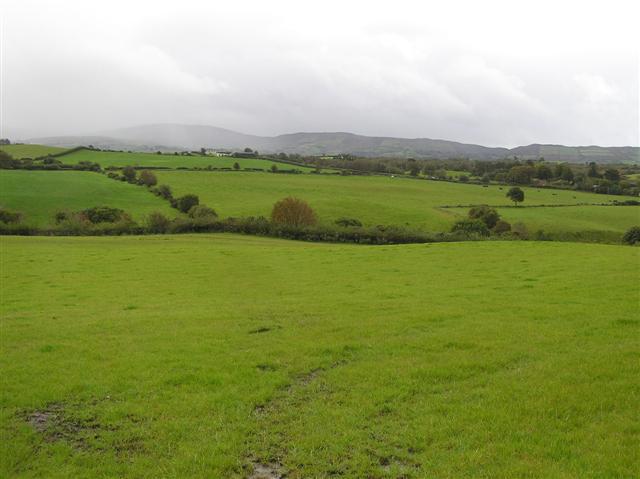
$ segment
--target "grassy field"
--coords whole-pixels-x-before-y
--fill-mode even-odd
[[[223,216],[268,216],[275,201],[290,195],[308,200],[323,222],[331,222],[342,216],[357,218],[368,225],[385,224],[407,225],[431,231],[448,230],[456,219],[466,214],[467,209],[442,209],[442,205],[473,204],[510,205],[510,200],[505,195],[509,187],[470,185],[442,182],[383,177],[316,175],[288,175],[170,171],[162,171],[157,174],[159,182],[169,184],[177,195],[192,193],[200,195],[201,201],[214,208]],[[584,228],[596,227],[601,230],[620,232],[639,222],[640,208],[628,207],[581,207],[568,210],[563,208],[505,209],[501,211],[509,221],[522,221],[533,227],[546,227],[550,224],[556,224],[564,231],[580,231]],[[601,195],[563,190],[525,188],[525,205],[550,204],[602,203],[626,197]]]
[[[567,231],[572,232],[605,231],[619,233],[623,233],[630,227],[634,225],[640,225],[640,207],[579,206],[566,208],[510,208],[497,209],[506,221],[513,223],[518,221],[526,224],[530,230],[542,230],[548,232],[562,232]],[[460,210],[462,215],[467,210]]]
[[[287,477],[406,478],[440,477],[545,478],[639,477],[638,367],[638,247],[536,242],[483,242],[375,247],[302,243],[230,235],[185,235],[109,238],[1,237],[2,347],[0,370],[3,380],[1,477],[112,477],[247,477],[256,463],[277,463]]]
[[[131,214],[134,219],[142,220],[145,215],[153,211],[159,211],[174,217],[176,212],[164,201],[142,188],[122,182],[112,180],[101,174],[78,171],[44,171],[0,170],[0,206],[24,213],[24,223],[34,226],[46,226],[52,223],[56,212],[64,210],[74,211],[95,206],[108,206],[120,208]]]
[[[57,147],[42,145],[20,144],[13,144],[11,145],[0,145],[0,150],[7,152],[13,157],[17,159],[26,158],[35,158],[54,153],[60,153],[66,150],[66,148]]]
[[[189,168],[205,168],[209,166],[217,168],[232,168],[236,162],[243,168],[261,168],[267,170],[274,164],[281,170],[289,170],[296,169],[306,172],[314,171],[313,168],[293,165],[262,159],[203,156],[196,155],[192,156],[184,156],[169,154],[160,155],[149,153],[110,152],[86,150],[81,150],[62,157],[63,162],[69,164],[76,164],[82,161],[89,161],[99,163],[103,168],[110,167],[138,166],[176,168],[182,167]]]

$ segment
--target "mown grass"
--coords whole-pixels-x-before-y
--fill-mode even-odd
[[[12,157],[17,159],[28,158],[34,159],[45,155],[64,152],[67,148],[30,144],[13,144],[11,145],[0,145],[0,150],[4,151],[11,155]]]
[[[401,178],[324,175],[288,175],[170,171],[162,171],[157,174],[159,181],[170,185],[176,194],[196,193],[200,196],[201,201],[216,209],[222,216],[269,216],[273,203],[286,196],[297,196],[309,202],[323,222],[330,223],[341,217],[354,217],[368,225],[387,224],[405,225],[430,231],[447,231],[457,219],[466,215],[467,209],[439,208],[444,205],[470,204],[513,205],[506,195],[509,186],[486,186]],[[501,211],[509,222],[521,221],[533,228],[553,226],[564,231],[579,231],[584,227],[619,233],[637,223],[640,209],[632,207],[603,207],[599,209],[590,207],[557,208],[506,208]],[[525,205],[553,204],[602,203],[626,199],[626,197],[561,190],[523,188],[525,192]]]
[[[88,150],[80,150],[61,157],[64,163],[76,164],[82,161],[98,162],[102,168],[132,166],[142,167],[187,168],[206,168],[210,166],[214,168],[232,168],[236,161],[241,168],[259,168],[268,170],[275,164],[280,170],[291,170],[295,169],[306,172],[314,171],[313,168],[294,165],[263,159],[204,156],[199,155],[187,156],[168,154],[157,155],[152,153],[124,152],[111,152]]]
[[[2,477],[248,477],[252,462],[276,463],[292,478],[341,476],[349,478],[498,477],[639,477],[638,439],[638,247],[532,242],[485,242],[375,247],[302,243],[228,235],[108,238],[1,237],[2,335],[0,369],[3,378],[1,471]],[[34,414],[49,414],[41,433],[33,428]]]
[[[76,211],[95,206],[108,206],[123,209],[136,220],[142,220],[144,216],[154,211],[160,211],[172,217],[176,216],[176,210],[170,208],[168,203],[153,195],[144,188],[113,180],[97,173],[78,171],[46,171],[0,170],[0,206],[24,213],[24,223],[33,226],[44,227],[54,223],[53,218],[56,212],[65,210]]]

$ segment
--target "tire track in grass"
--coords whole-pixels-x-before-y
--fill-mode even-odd
[[[282,388],[279,393],[265,403],[259,404],[254,407],[253,414],[259,422],[267,422],[272,415],[285,407],[291,407],[295,405],[295,401],[291,401],[293,396],[301,393],[319,379],[324,374],[339,367],[343,366],[353,361],[353,356],[346,353],[353,350],[348,346],[341,352],[342,357],[325,366],[317,367],[293,378],[291,382]],[[270,455],[271,457],[262,457],[250,452],[246,454],[248,479],[285,479],[287,475],[281,460],[286,454],[286,450],[282,450]],[[263,427],[253,434],[253,438],[268,435],[264,424]]]

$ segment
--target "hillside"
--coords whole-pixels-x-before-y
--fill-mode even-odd
[[[77,136],[34,138],[28,142],[67,147],[92,144],[101,148],[129,149],[143,151],[210,148],[233,149],[252,148],[264,153],[284,152],[305,155],[317,155],[347,153],[368,157],[381,156],[391,157],[444,158],[461,157],[482,160],[498,159],[515,155],[521,158],[544,158],[549,161],[566,161],[578,163],[593,161],[603,163],[640,162],[640,147],[613,147],[546,145],[536,144],[512,148],[490,147],[429,138],[415,138],[373,137],[342,132],[301,132],[270,137],[250,135],[211,126],[168,124],[156,124],[106,131],[94,136]]]

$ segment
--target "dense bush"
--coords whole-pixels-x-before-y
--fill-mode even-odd
[[[343,227],[362,227],[362,223],[357,219],[353,218],[348,218],[342,217],[335,221],[335,225],[336,224]]]
[[[173,198],[171,188],[167,185],[162,184],[151,190],[155,193],[155,194],[167,200],[169,200]]]
[[[624,243],[632,245],[640,243],[640,226],[634,226],[627,230],[624,235],[622,239]]]
[[[158,234],[162,234],[166,233],[170,231],[171,224],[171,220],[160,212],[152,212],[147,218],[146,224],[147,230],[151,233]]]
[[[529,237],[529,233],[527,227],[522,223],[518,222],[513,225],[511,229],[511,233],[513,237],[520,239],[528,239]]]
[[[489,229],[485,223],[481,220],[477,219],[463,219],[456,222],[452,227],[451,232],[456,233],[460,233],[468,236],[472,236],[476,235],[481,236],[489,236]]]
[[[178,210],[184,213],[188,213],[191,208],[199,204],[199,196],[192,194],[187,194],[177,199],[175,204]]]
[[[2,207],[0,207],[0,222],[7,224],[16,224],[20,222],[23,216],[22,213],[13,211]]]
[[[201,218],[205,218],[209,217],[216,218],[217,214],[213,209],[203,204],[199,204],[194,206],[188,211],[188,215],[192,218],[196,219]]]
[[[151,186],[155,186],[157,183],[157,179],[154,173],[148,170],[142,170],[139,175],[139,179],[142,184],[149,187]]]
[[[310,226],[317,224],[317,216],[308,203],[300,199],[292,197],[287,197],[275,203],[271,215],[271,220],[273,223],[295,227]]]
[[[80,215],[91,223],[96,224],[106,222],[113,223],[119,221],[128,219],[130,217],[121,209],[108,207],[106,206],[99,206],[86,209],[79,212]]]
[[[487,227],[487,228],[491,229],[495,227],[500,217],[498,213],[495,209],[485,205],[480,205],[482,206],[477,206],[470,209],[468,215],[470,219],[474,219],[482,221]]]
[[[122,170],[122,176],[129,182],[134,182],[136,179],[136,171],[134,167],[132,166],[125,166]]]
[[[507,233],[511,231],[511,224],[503,220],[498,220],[492,230],[493,233],[498,234],[502,234]]]

